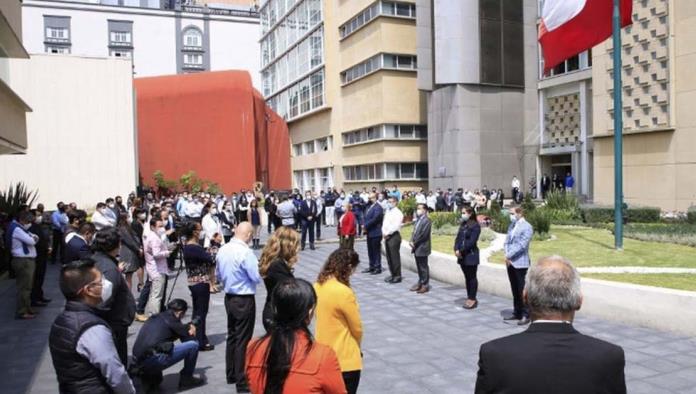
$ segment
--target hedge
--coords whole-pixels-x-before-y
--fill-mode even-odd
[[[672,243],[696,247],[696,225],[683,223],[682,224],[672,223],[667,224],[663,223],[629,223],[624,228],[624,237],[645,241]],[[613,232],[613,226],[609,229]]]
[[[691,224],[696,224],[696,206],[692,206],[688,208],[687,213],[687,222]]]
[[[626,222],[631,223],[656,223],[660,221],[661,208],[653,207],[629,207],[626,211]],[[582,206],[580,209],[585,223],[605,223],[614,221],[614,207],[596,206]]]
[[[434,212],[429,214],[433,229],[438,229],[443,227],[447,225],[454,226],[459,226],[460,222],[460,214],[453,212]]]

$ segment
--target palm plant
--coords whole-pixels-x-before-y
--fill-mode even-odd
[[[14,185],[10,184],[8,188],[4,191],[0,191],[0,212],[7,214],[9,218],[15,217],[23,205],[32,206],[38,195],[38,190],[29,190],[27,186],[22,182],[19,182]]]

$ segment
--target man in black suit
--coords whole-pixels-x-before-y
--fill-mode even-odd
[[[523,297],[529,307],[532,323],[526,331],[483,344],[480,349],[479,367],[475,393],[536,393],[562,393],[566,394],[603,393],[626,393],[624,370],[625,364],[624,352],[621,347],[579,333],[572,325],[575,311],[580,309],[582,301],[579,275],[569,261],[559,256],[545,257],[529,269]]]
[[[66,237],[66,244],[64,256],[64,262],[65,264],[91,256],[90,244],[93,236],[96,232],[95,226],[91,222],[86,222],[81,224],[77,232],[69,233]]]
[[[302,232],[301,239],[301,249],[304,250],[306,245],[307,232],[309,236],[310,249],[315,250],[314,241],[314,225],[317,215],[317,207],[316,202],[312,197],[311,193],[307,191],[305,198],[301,203],[299,211]]]
[[[551,185],[551,181],[547,174],[545,172],[541,179],[541,191],[542,199],[545,199],[547,194],[550,189]]]

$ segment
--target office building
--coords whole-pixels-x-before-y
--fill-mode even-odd
[[[255,86],[260,86],[259,71],[258,13],[248,7],[188,5],[184,3],[153,0],[105,0],[97,1],[25,0],[22,7],[26,48],[31,53],[67,54],[85,57],[115,57],[132,59],[134,76],[139,77],[234,69],[248,71],[251,75]]]
[[[416,7],[413,1],[354,0],[348,1],[297,0],[268,0],[259,5],[261,20],[261,65],[263,94],[270,106],[288,121],[292,150],[293,186],[305,190],[317,190],[335,187],[348,190],[396,185],[408,189],[427,186],[427,135],[424,96],[416,88]]]
[[[32,110],[21,94],[19,94],[13,80],[13,76],[10,70],[10,59],[25,59],[29,57],[22,43],[22,28],[21,5],[19,0],[9,0],[0,2],[0,155],[10,154],[25,153],[28,147],[27,142],[26,113]]]

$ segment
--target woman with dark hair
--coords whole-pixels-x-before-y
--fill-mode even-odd
[[[273,311],[271,297],[273,291],[278,284],[286,280],[294,279],[293,272],[293,268],[297,261],[300,248],[300,239],[297,231],[287,227],[279,227],[268,240],[261,255],[259,263],[259,272],[264,281],[267,292],[266,301],[263,310],[263,321],[264,328],[268,331],[272,328],[273,320]]]
[[[476,296],[478,287],[477,274],[477,268],[479,264],[479,251],[477,243],[481,230],[479,223],[477,221],[473,208],[466,206],[461,211],[461,222],[455,242],[454,247],[454,251],[465,277],[467,293],[467,299],[462,308],[473,309],[477,307],[478,303]]]
[[[246,357],[246,371],[252,393],[264,394],[321,393],[331,394],[346,393],[337,358],[333,350],[327,346],[314,342],[312,335],[308,328],[312,319],[317,300],[316,294],[310,283],[301,279],[292,279],[277,285],[272,294],[274,306],[274,329],[259,339],[252,341],[249,345]]]
[[[252,198],[249,204],[249,208],[247,212],[247,221],[251,223],[253,230],[252,238],[253,244],[252,249],[260,249],[261,220],[260,213],[258,206],[258,201],[256,198]]]
[[[196,338],[198,341],[200,351],[209,351],[214,349],[206,334],[206,320],[209,308],[210,298],[210,293],[218,292],[214,285],[215,271],[215,264],[211,256],[198,242],[202,227],[197,221],[188,221],[183,224],[182,233],[186,240],[183,249],[183,258],[187,274],[188,286],[191,294],[193,307],[192,316],[193,319],[198,319],[199,323],[196,328]]]
[[[497,197],[498,199],[498,206],[502,208],[504,204],[504,199],[505,197],[502,189],[498,189]]]
[[[142,242],[138,237],[128,221],[128,215],[125,213],[121,213],[118,219],[117,226],[118,232],[121,238],[121,245],[119,253],[121,262],[125,263],[122,270],[129,288],[132,288],[132,277],[134,273],[144,265]],[[142,280],[138,283],[142,285]]]
[[[220,245],[212,245],[213,241],[221,245],[225,241],[222,237],[222,228],[217,213],[217,207],[211,202],[207,202],[202,211],[202,218],[201,222],[203,231],[200,236],[203,240],[203,245],[206,249]]]
[[[350,285],[350,277],[355,271],[359,263],[359,256],[353,249],[338,249],[331,254],[322,269],[314,286],[318,297],[316,330],[317,342],[330,346],[336,353],[339,361],[345,385],[349,394],[357,393],[362,366],[361,341],[363,332],[359,308],[355,294]]]
[[[112,330],[115,345],[122,364],[127,365],[127,345],[128,327],[132,324],[135,314],[135,301],[130,289],[121,273],[124,263],[119,263],[117,259],[121,246],[121,239],[118,228],[108,227],[98,231],[95,235],[91,246],[94,253],[92,257],[95,262],[95,266],[103,275],[102,302],[99,307],[106,321]]]

